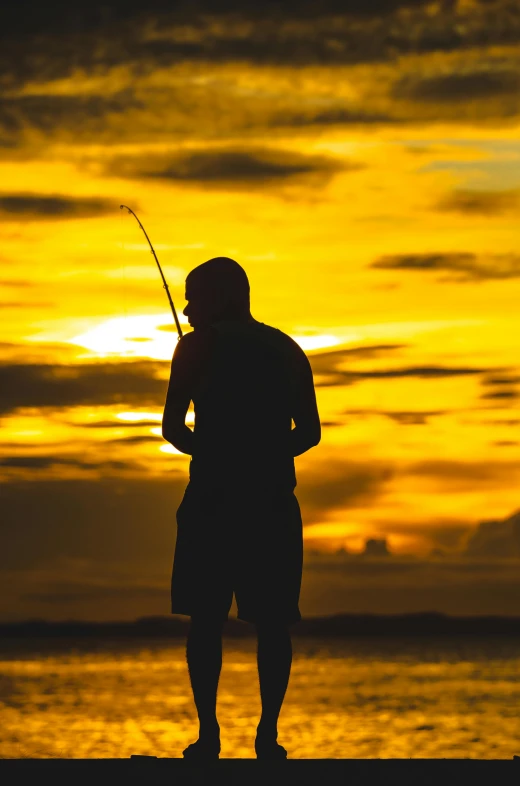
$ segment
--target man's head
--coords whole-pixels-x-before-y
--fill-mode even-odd
[[[227,257],[217,257],[209,260],[195,268],[188,275],[186,281],[186,299],[188,303],[183,312],[188,318],[190,325],[195,329],[222,319],[242,319],[250,316],[249,283],[245,270],[235,261]]]

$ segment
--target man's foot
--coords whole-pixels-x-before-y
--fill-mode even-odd
[[[189,745],[183,752],[183,757],[188,760],[192,761],[203,762],[215,761],[219,759],[220,750],[221,748],[219,740],[213,741],[208,741],[199,738],[197,741]]]
[[[210,732],[200,733],[197,741],[189,745],[183,752],[183,758],[194,761],[211,761],[218,760],[221,748],[220,741],[220,730],[218,725]]]
[[[255,742],[255,750],[257,759],[266,760],[285,760],[287,757],[287,752],[285,748],[277,742],[277,731],[266,732],[258,726]]]

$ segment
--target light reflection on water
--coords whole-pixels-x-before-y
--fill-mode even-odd
[[[520,752],[520,640],[498,639],[350,639],[339,641],[293,639],[294,657],[291,678],[279,725],[279,740],[288,748],[291,758],[381,758],[434,757],[509,758]],[[195,739],[197,728],[182,640],[161,641],[3,642],[0,652],[0,757],[127,757],[134,753],[180,757],[183,747]],[[226,640],[218,706],[223,757],[252,757],[255,728],[260,710],[254,640]]]

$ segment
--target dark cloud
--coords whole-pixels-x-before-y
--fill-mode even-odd
[[[426,0],[389,0],[310,3],[220,4],[218,9],[208,3],[167,4],[161,0],[128,8],[117,1],[100,6],[73,5],[46,3],[43,15],[39,3],[3,3],[15,9],[0,25],[0,88],[0,146],[9,157],[15,147],[42,151],[50,137],[62,143],[166,142],[175,139],[228,139],[245,135],[259,138],[259,132],[333,125],[367,127],[396,123],[453,118],[481,122],[489,117],[514,118],[518,113],[514,65],[508,69],[505,56],[494,53],[493,47],[520,41],[520,21],[505,0],[493,4],[493,11],[479,3],[445,3],[432,5]],[[309,100],[302,96],[298,68],[315,65],[329,69],[359,63],[384,63],[376,91],[363,87],[355,102],[345,101],[329,80],[330,89]],[[214,80],[211,68],[234,63],[241,68],[273,67],[294,68],[295,91],[290,84],[276,98],[261,90],[237,90],[226,79]],[[419,75],[415,60],[410,67],[405,60],[408,54],[464,50],[484,52],[479,71]],[[106,79],[95,95],[79,87],[76,95],[51,94],[55,81],[77,77]],[[209,76],[208,81],[189,78],[151,85],[148,78],[155,70],[175,68],[183,64]],[[412,75],[399,81],[388,101],[388,65],[403,53],[403,70],[413,70]],[[128,86],[115,92],[110,73],[119,72]],[[28,86],[39,85],[31,95]]]
[[[429,459],[409,464],[401,470],[402,474],[428,477],[437,480],[446,493],[453,491],[469,490],[474,491],[475,486],[499,489],[505,487],[508,483],[514,483],[520,481],[520,461],[511,460],[491,461],[463,461],[435,459]]]
[[[462,102],[469,102],[504,96],[518,97],[520,93],[520,76],[517,71],[510,69],[482,70],[465,73],[450,73],[436,76],[424,77],[406,76],[394,85],[393,94],[395,98],[404,98],[414,101],[432,103],[454,103],[458,105]]]
[[[320,376],[326,375],[327,376],[334,374],[342,364],[351,360],[377,358],[388,353],[407,347],[403,344],[376,344],[356,347],[352,347],[335,350],[328,350],[321,352],[313,352],[308,356],[314,374]]]
[[[303,470],[298,473],[297,494],[303,509],[306,522],[310,523],[320,517],[324,516],[330,510],[374,499],[382,492],[384,486],[393,477],[393,471],[390,465],[383,463],[368,463],[349,461],[328,460],[321,469],[316,466],[311,469]]]
[[[519,396],[519,392],[514,386],[520,383],[520,376],[491,375],[483,379],[482,383],[485,387],[490,388],[481,394],[480,398],[484,400],[495,400],[503,402],[515,402]]]
[[[417,366],[392,369],[356,371],[345,370],[340,368],[350,359],[377,357],[402,348],[407,345],[395,344],[382,344],[372,345],[314,353],[309,358],[313,372],[316,376],[315,385],[325,387],[344,385],[349,385],[369,379],[384,379],[408,377],[426,379],[465,375],[481,374],[485,369],[465,367]]]
[[[507,386],[516,384],[520,383],[520,376],[491,376],[483,379],[481,383],[485,385],[500,386]]]
[[[30,194],[6,194],[0,195],[0,215],[3,215],[4,219],[27,220],[35,219],[39,220],[56,219],[85,218],[114,213],[117,207],[115,203],[105,199],[67,196]]]
[[[386,538],[379,539],[375,538],[370,538],[366,540],[362,555],[368,557],[388,557],[391,555]]]
[[[351,415],[363,418],[368,417],[377,416],[386,417],[402,425],[425,425],[431,417],[442,416],[450,413],[450,410],[416,411],[389,411],[373,409],[349,409],[343,411],[343,415]]]
[[[390,614],[433,610],[458,615],[491,614],[518,615],[520,608],[520,575],[518,561],[483,559],[479,561],[460,558],[417,559],[401,557],[386,559],[353,559],[349,557],[325,558],[328,564],[320,565],[320,559],[313,557],[306,565],[303,579],[301,605],[307,615],[322,614],[325,607],[328,614],[344,612],[374,612]]]
[[[518,395],[516,391],[508,390],[495,390],[497,391],[492,391],[482,394],[479,398],[486,399],[492,399],[503,400],[516,399]]]
[[[481,374],[485,369],[465,367],[419,366],[413,366],[394,369],[363,371],[351,371],[331,370],[328,374],[324,373],[324,378],[316,380],[316,386],[326,387],[352,384],[371,379],[383,379],[406,378],[429,379]]]
[[[34,601],[40,604],[62,606],[73,603],[97,602],[102,603],[110,602],[117,598],[130,604],[137,595],[141,601],[145,599],[160,602],[162,606],[168,593],[166,581],[162,587],[146,586],[130,583],[122,585],[110,585],[109,582],[96,583],[85,581],[59,581],[50,583],[52,587],[43,591],[23,593],[20,599],[24,601]]]
[[[379,413],[403,425],[425,425],[430,418],[447,414],[447,411],[438,410],[440,411],[393,411],[395,412],[386,411]]]
[[[461,189],[454,191],[439,201],[436,206],[439,211],[458,212],[473,215],[500,215],[517,210],[520,203],[520,197],[519,192],[514,190],[502,191],[468,190]]]
[[[330,126],[335,125],[376,125],[395,124],[401,122],[399,118],[383,112],[371,112],[361,107],[342,107],[334,105],[325,110],[314,109],[316,110],[299,111],[289,110],[272,115],[269,120],[270,126],[289,126],[294,127],[320,125]]]
[[[175,514],[188,478],[173,475],[167,478],[103,477],[97,480],[30,480],[0,484],[1,527],[0,532],[0,617],[5,619],[40,618],[125,619],[147,614],[169,614],[169,582],[175,542]],[[428,559],[392,555],[388,557],[311,555],[307,550],[300,606],[304,615],[357,611],[385,613],[434,609],[454,614],[520,613],[520,576],[518,561],[476,554],[483,550],[481,533],[479,542],[473,541],[470,554]],[[493,541],[493,553],[509,552],[507,545],[496,545],[504,534],[485,532],[485,542]],[[515,544],[517,529],[511,526],[505,533],[506,543],[512,531]],[[300,499],[304,489],[296,489]]]
[[[76,33],[82,34],[106,28],[117,29],[130,21],[142,24],[144,14],[148,14],[152,20],[163,22],[196,23],[202,26],[206,20],[228,19],[231,24],[241,15],[258,25],[263,20],[270,21],[274,29],[285,20],[298,20],[311,23],[321,16],[351,15],[365,18],[385,16],[403,8],[418,8],[428,4],[429,0],[373,0],[368,4],[362,0],[323,0],[318,4],[309,0],[286,0],[281,8],[279,0],[266,0],[261,4],[236,0],[224,0],[217,5],[209,0],[200,0],[195,4],[186,1],[173,4],[166,3],[162,0],[149,0],[145,9],[139,0],[111,0],[110,4],[102,0],[76,0],[74,13],[70,13],[69,3],[64,0],[53,0],[42,6],[33,0],[19,0],[18,3],[4,4],[0,16],[3,36],[51,33],[55,31],[71,34]]]
[[[452,253],[430,253],[386,255],[373,262],[370,267],[379,269],[421,271],[449,271],[455,275],[440,280],[467,282],[508,279],[520,277],[520,254],[497,254],[479,255],[467,252],[454,252]]]
[[[155,361],[72,364],[68,365],[32,364],[11,364],[0,365],[0,413],[6,413],[21,408],[61,408],[82,405],[92,405],[122,403],[126,405],[151,406],[163,407],[166,394],[167,380],[158,378],[161,373],[166,373],[169,364]]]
[[[306,155],[287,150],[264,147],[250,148],[238,147],[236,148],[214,149],[186,152],[177,152],[167,155],[139,157],[122,157],[112,161],[109,168],[110,174],[122,177],[136,179],[162,179],[185,183],[198,183],[203,182],[207,185],[241,185],[248,188],[255,184],[264,185],[268,182],[274,182],[290,178],[298,178],[316,175],[328,177],[340,170],[361,168],[359,164],[346,163],[338,159],[319,155]]]
[[[466,554],[471,557],[481,557],[520,558],[520,510],[509,517],[497,520],[488,520],[481,522],[469,538],[466,547]]]
[[[113,470],[118,471],[135,468],[135,464],[122,461],[107,461],[95,462],[72,458],[67,458],[49,455],[26,456],[15,455],[0,457],[0,466],[15,469],[44,470],[57,466],[67,466],[86,470],[97,469]]]
[[[87,131],[92,135],[104,133],[109,116],[125,113],[132,109],[140,109],[145,106],[137,100],[131,88],[111,95],[23,95],[0,98],[0,128],[5,136],[14,143],[28,130],[34,130],[44,135],[50,134],[58,129],[62,132],[78,134],[83,137]]]
[[[180,502],[188,478],[179,478],[175,473],[161,479],[110,476],[93,479],[74,479],[13,480],[8,484],[0,484],[0,498],[2,509],[0,561],[3,568],[19,569],[25,567],[45,566],[58,559],[84,559],[104,563],[113,561],[128,565],[138,564],[142,554],[143,564],[150,555],[163,564],[165,549],[170,557],[175,535],[175,511]]]

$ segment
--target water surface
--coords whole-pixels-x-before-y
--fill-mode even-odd
[[[520,752],[520,641],[511,639],[407,639],[355,638],[338,641],[295,638],[292,676],[279,723],[279,738],[293,758],[441,757],[508,758]],[[0,652],[0,757],[127,757],[134,753],[176,757],[195,738],[197,728],[182,640],[3,641]],[[260,707],[254,640],[226,639],[218,705],[223,757],[251,757]]]

